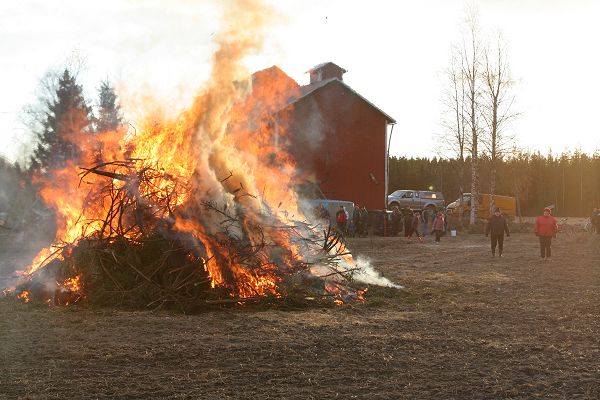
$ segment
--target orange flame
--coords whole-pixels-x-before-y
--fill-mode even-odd
[[[72,278],[69,278],[64,281],[62,286],[66,289],[72,292],[79,292],[81,289],[81,284],[80,279],[81,281],[81,275],[78,275]]]
[[[26,303],[30,301],[29,292],[27,291],[22,291],[17,297],[22,300]]]
[[[203,244],[206,251],[205,267],[214,287],[228,287],[238,297],[278,295],[279,277],[274,273],[277,268],[291,268],[295,261],[302,259],[299,247],[291,243],[288,233],[277,227],[302,217],[294,189],[294,162],[284,149],[288,133],[288,122],[293,110],[288,105],[291,99],[299,95],[299,85],[275,67],[256,73],[249,79],[243,65],[244,58],[261,47],[261,34],[266,15],[264,7],[257,7],[257,2],[238,0],[226,13],[226,17],[236,19],[226,24],[227,30],[218,36],[218,48],[213,58],[213,69],[211,78],[190,107],[173,120],[164,119],[154,114],[139,122],[135,132],[120,130],[98,134],[81,133],[65,138],[79,147],[78,159],[69,161],[62,169],[38,177],[37,181],[42,187],[40,194],[46,204],[57,211],[56,244],[40,251],[28,269],[29,275],[55,258],[62,259],[63,244],[73,244],[90,235],[110,235],[114,227],[105,225],[105,217],[110,205],[97,190],[106,186],[107,177],[89,174],[82,179],[80,168],[96,164],[100,153],[103,160],[126,160],[134,170],[140,171],[149,163],[160,166],[163,175],[152,179],[150,187],[118,179],[112,180],[112,190],[138,190],[141,197],[155,196],[164,200],[175,192],[175,182],[185,182],[190,187],[176,192],[180,195],[172,200],[173,206],[187,209],[175,215],[175,229],[192,234]],[[260,270],[250,270],[234,258],[216,237],[225,217],[199,211],[207,200],[227,207],[239,221],[239,228],[253,246],[265,239],[282,249],[276,266],[265,248],[258,256],[266,261]],[[73,291],[80,291],[80,275],[65,281],[63,286]],[[111,174],[124,174],[125,167],[112,166]],[[141,233],[134,230],[126,233],[133,241]],[[254,227],[257,223],[264,227],[260,233]],[[182,217],[193,213],[194,218]],[[351,262],[349,254],[344,261]]]

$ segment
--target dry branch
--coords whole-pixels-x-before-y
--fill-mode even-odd
[[[82,168],[80,182],[90,177],[97,190],[88,198],[86,207],[104,207],[102,217],[92,221],[82,221],[84,233],[59,263],[53,279],[58,283],[75,276],[81,277],[81,290],[87,302],[103,305],[113,305],[138,308],[157,307],[176,307],[184,313],[210,306],[255,302],[264,299],[284,301],[286,296],[298,299],[336,297],[336,293],[326,292],[324,280],[334,277],[339,282],[351,282],[353,270],[341,264],[342,257],[349,255],[343,238],[330,228],[319,237],[316,230],[303,220],[284,224],[267,206],[256,219],[248,219],[245,210],[240,204],[230,208],[211,201],[200,202],[198,207],[180,207],[190,189],[175,177],[164,173],[159,166],[136,158],[122,161],[106,162],[90,168]],[[202,241],[191,232],[183,232],[174,230],[174,221],[193,218],[196,223],[211,214],[218,217],[217,232],[211,235],[209,252]],[[247,275],[259,279],[267,276],[276,286],[272,296],[267,296],[251,283],[227,268],[232,265],[245,270]],[[219,265],[223,281],[217,288],[208,272],[208,262]],[[231,190],[236,200],[245,196],[251,196],[240,182],[239,188]],[[280,242],[288,242],[298,247],[306,257],[299,258]],[[330,271],[317,277],[311,273],[313,265]],[[335,284],[336,291],[343,292],[345,285]],[[223,181],[234,176],[232,172]]]

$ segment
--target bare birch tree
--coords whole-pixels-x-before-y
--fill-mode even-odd
[[[481,87],[480,78],[482,62],[482,47],[479,35],[479,29],[477,19],[477,13],[475,9],[470,9],[467,13],[466,23],[467,31],[466,36],[463,40],[461,52],[462,57],[461,68],[463,78],[466,84],[467,118],[467,124],[470,131],[471,182],[471,195],[470,226],[475,224],[478,201],[478,170],[479,148],[478,150],[480,131],[480,109]]]
[[[511,109],[514,99],[512,89],[514,82],[511,76],[505,49],[499,36],[495,43],[495,48],[486,47],[484,54],[484,68],[482,76],[483,82],[483,96],[484,100],[481,109],[482,117],[486,124],[486,135],[482,138],[482,142],[486,148],[490,158],[491,167],[490,176],[490,192],[491,196],[490,207],[490,214],[495,208],[495,200],[498,163],[506,154],[510,150],[513,137],[506,134],[505,128],[508,123],[517,116]]]
[[[478,198],[478,171],[480,124],[481,113],[480,106],[482,91],[481,73],[483,53],[479,33],[476,8],[473,6],[466,10],[465,29],[461,42],[453,50],[450,67],[445,74],[447,78],[447,89],[444,99],[447,116],[443,123],[447,133],[441,139],[446,148],[454,153],[459,161],[459,181],[460,201],[459,212],[461,224],[463,213],[463,199],[466,163],[466,155],[470,156],[471,166],[471,194],[470,198],[471,210],[469,220],[470,225],[475,224]]]
[[[459,210],[459,223],[462,224],[462,220],[464,210],[463,199],[465,175],[465,160],[468,143],[467,138],[466,117],[466,87],[462,72],[462,53],[460,48],[454,48],[452,54],[450,67],[446,70],[444,75],[446,79],[446,90],[443,100],[444,106],[447,111],[446,118],[442,121],[445,131],[440,137],[440,141],[446,150],[452,152],[458,161],[458,175],[460,199]]]

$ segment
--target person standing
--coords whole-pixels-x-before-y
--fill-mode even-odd
[[[369,212],[367,209],[367,207],[363,206],[360,210],[360,217],[358,223],[359,226],[358,237],[367,237],[369,234]]]
[[[498,245],[499,257],[502,257],[503,252],[504,232],[508,238],[510,235],[507,222],[505,217],[501,213],[500,209],[496,208],[493,215],[490,218],[486,226],[486,237],[491,234],[491,245],[492,257],[495,257],[496,246]]]
[[[391,236],[395,236],[402,230],[401,227],[403,221],[402,220],[402,215],[399,208],[395,205],[392,209],[391,222]]]
[[[359,224],[360,226],[360,206],[356,203],[352,214],[352,225],[353,227],[351,236],[353,237],[356,235],[360,236],[360,229]]]
[[[597,234],[600,234],[600,209],[596,208],[594,208],[590,218],[592,226],[592,230],[595,230]]]
[[[419,232],[419,226],[420,222],[421,214],[419,211],[415,211],[413,215],[411,227],[411,232],[408,238],[412,238],[413,233],[414,233],[419,241],[422,241],[422,238]]]
[[[546,207],[543,211],[543,215],[536,218],[534,230],[537,237],[539,237],[540,249],[540,255],[542,260],[550,261],[551,257],[551,244],[552,238],[556,236],[558,229],[556,219],[551,214],[551,209]]]
[[[435,234],[435,241],[437,245],[438,243],[439,245],[441,236],[444,234],[445,230],[446,223],[445,220],[444,215],[440,210],[434,218],[432,224],[432,234]]]
[[[405,211],[403,220],[404,230],[404,236],[409,239],[412,233],[412,226],[413,214],[412,210],[408,209],[410,210]]]
[[[331,225],[330,224],[330,217],[329,213],[322,203],[321,202],[317,208],[316,207],[315,214],[320,221],[320,222],[325,224],[327,226]]]
[[[428,223],[430,219],[430,211],[431,210],[427,209],[422,212],[420,216],[421,232],[423,237],[426,237],[428,234]]]
[[[336,221],[338,230],[340,234],[345,235],[346,233],[346,228],[348,217],[348,216],[344,207],[340,205],[339,209],[336,214]]]

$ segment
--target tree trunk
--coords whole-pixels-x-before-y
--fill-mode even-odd
[[[458,213],[460,227],[462,228],[464,227],[464,223],[463,219],[464,215],[464,173],[465,172],[464,159],[461,158],[460,162],[459,173],[459,185],[460,197]]]
[[[496,161],[492,160],[492,163],[490,175],[490,197],[491,195],[490,204],[490,215],[492,215],[495,210],[496,206],[495,202],[496,182],[496,167],[495,162]]]
[[[519,195],[517,190],[516,196],[516,200],[517,212],[519,220],[519,223],[522,223],[522,214],[520,204]]]
[[[471,200],[470,223],[472,227],[475,223],[478,203],[477,198],[478,192],[477,188],[478,178],[478,136],[475,111],[475,90],[473,85],[471,95],[471,113],[470,117],[471,121],[472,138],[471,165]]]
[[[471,201],[470,220],[470,224],[472,227],[475,223],[477,213],[476,212],[478,203],[477,200],[478,195],[477,190],[477,179],[478,175],[477,166],[477,162],[475,156],[472,158],[471,175]],[[473,154],[477,154],[475,149]],[[474,148],[477,149],[475,144]]]

